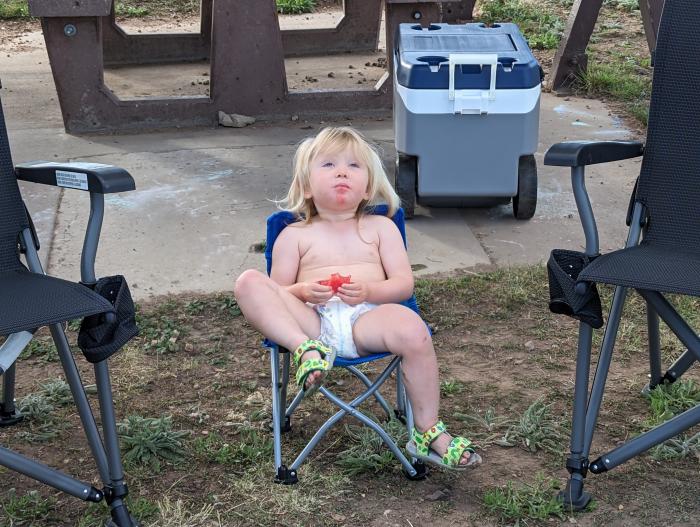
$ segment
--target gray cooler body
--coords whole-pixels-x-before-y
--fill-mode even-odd
[[[426,28],[410,24],[400,24],[394,56],[394,123],[396,148],[400,156],[415,159],[415,200],[426,205],[474,205],[508,201],[522,190],[523,158],[530,157],[528,170],[534,173],[536,200],[536,169],[533,155],[537,148],[538,140],[541,69],[514,23],[489,27],[479,24],[450,25],[436,24]],[[412,183],[405,180],[403,195]],[[397,172],[397,190],[401,175]],[[531,180],[533,174],[524,174]]]

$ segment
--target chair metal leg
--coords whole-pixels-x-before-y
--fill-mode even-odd
[[[686,347],[696,360],[700,361],[700,338],[697,334],[685,321],[677,312],[669,302],[659,292],[637,289],[638,293],[648,302],[661,317],[671,330]]]
[[[386,401],[381,394],[376,390],[373,395],[385,412],[387,416],[387,420],[391,419],[393,414],[392,410]],[[364,383],[368,389],[372,384],[371,380],[363,373],[357,368],[353,366],[346,366],[344,367]]]
[[[700,404],[678,415],[666,422],[645,433],[640,435],[617,448],[593,461],[590,466],[592,473],[600,473],[611,469],[627,461],[654,446],[663,442],[700,423]]]
[[[11,426],[20,422],[24,418],[15,405],[15,383],[16,365],[14,364],[2,375],[3,379],[2,393],[3,393],[2,403],[0,403],[0,427],[4,427]]]
[[[284,465],[282,460],[281,443],[282,424],[285,419],[284,405],[286,397],[286,382],[280,382],[279,362],[280,354],[278,346],[270,347],[271,369],[272,395],[272,418],[273,440],[273,451],[275,470],[275,483],[292,484],[298,481],[295,469],[291,470]],[[286,357],[286,371],[288,376],[289,359]],[[282,393],[284,389],[285,395],[285,399],[282,399]]]
[[[335,415],[341,414],[338,419],[347,414],[351,415],[376,432],[398,460],[400,461],[406,471],[412,476],[416,476],[416,470],[400,450],[393,440],[383,428],[356,409],[357,404],[348,404],[325,388],[321,387],[322,392],[327,398],[342,410]],[[331,418],[320,428],[291,467],[298,467],[327,432],[337,419]]]
[[[559,497],[563,502],[565,506],[578,510],[584,509],[590,502],[591,496],[583,491],[584,479],[588,469],[588,461],[584,455],[584,449],[586,418],[586,410],[588,394],[588,386],[592,340],[592,327],[584,323],[580,323],[576,367],[570,450],[570,454],[566,463],[566,467],[570,474],[565,490],[559,493]]]
[[[407,417],[406,412],[406,396],[401,367],[396,369],[396,400],[397,400],[395,412],[396,417],[403,422],[406,422]]]
[[[407,471],[403,471],[408,479],[415,481],[423,480],[428,476],[429,472],[427,467],[423,461],[416,458],[410,457],[410,462],[416,473],[413,475]],[[410,401],[406,395],[405,388],[402,382],[401,388],[405,414],[405,421],[407,434],[410,440],[414,426],[414,421],[412,409]]]
[[[659,321],[659,316],[650,304],[646,302],[647,314],[648,338],[648,344],[650,364],[650,380],[648,386],[649,390],[653,389],[662,382],[661,365],[660,340]]]
[[[97,465],[101,480],[106,483],[110,481],[110,477],[106,451],[100,437],[91,408],[84,390],[80,376],[63,329],[62,325],[56,324],[49,327],[58,352],[61,363],[74,400],[92,453]]]
[[[606,471],[619,465],[658,444],[700,423],[700,405],[690,409],[649,431],[642,434],[595,460],[590,464],[590,468],[593,473],[598,473]],[[700,338],[688,325],[664,297],[658,292],[643,290],[637,290],[644,299],[663,320],[696,359],[700,361]]]
[[[98,394],[104,439],[110,476],[109,482],[105,482],[105,497],[109,505],[113,524],[117,527],[133,527],[132,519],[124,502],[124,498],[128,495],[128,489],[125,483],[117,432],[116,421],[108,364],[105,360],[94,365],[95,375]]]
[[[0,447],[0,465],[4,466],[14,471],[25,475],[35,480],[43,483],[82,500],[93,502],[100,502],[104,497],[102,492],[89,484],[75,479],[59,471],[3,447]]]
[[[606,383],[623,308],[627,293],[627,289],[623,287],[616,287],[601,348],[586,413],[586,430],[583,453],[583,458],[588,459],[593,436]]]
[[[673,383],[685,373],[697,360],[694,354],[690,350],[686,350],[669,368],[663,377],[662,381],[669,383]]]
[[[355,408],[372,395],[386,380],[391,373],[398,365],[400,359],[396,356],[374,382],[370,388],[358,396],[349,403],[346,403],[333,394],[323,385],[318,391],[342,409],[328,419],[324,424],[315,434],[303,450],[292,464],[290,468],[297,471],[299,467],[332,426],[345,415],[349,414],[365,423],[363,418],[368,419]],[[410,464],[406,459],[406,463]]]
[[[289,378],[290,368],[290,353],[283,353],[282,356],[283,359],[282,364],[282,375],[280,393],[280,400],[281,404],[280,408],[284,409],[286,405]],[[282,424],[282,432],[287,432],[291,430],[290,421],[291,416],[287,416],[285,411],[285,415]]]

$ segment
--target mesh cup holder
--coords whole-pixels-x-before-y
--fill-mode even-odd
[[[115,308],[115,313],[104,313],[85,317],[82,321],[78,337],[78,344],[87,360],[92,363],[96,363],[106,359],[118,351],[121,347],[138,334],[135,318],[135,308],[126,279],[122,276],[118,275],[99,279],[93,290],[108,300]]]
[[[576,291],[577,280],[580,273],[591,261],[590,257],[580,252],[558,249],[551,252],[547,265],[550,295],[549,309],[554,313],[566,315],[581,321],[597,329],[603,326],[602,309],[598,292],[595,283],[586,283],[585,293],[581,294]]]

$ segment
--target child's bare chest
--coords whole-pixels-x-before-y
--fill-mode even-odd
[[[324,236],[316,239],[305,248],[300,261],[301,267],[310,268],[329,266],[343,266],[357,264],[381,265],[377,243],[363,241],[356,233],[354,236],[346,235]]]

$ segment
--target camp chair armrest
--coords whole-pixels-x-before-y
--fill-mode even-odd
[[[135,190],[135,183],[131,175],[124,169],[110,165],[87,163],[61,163],[37,161],[16,165],[15,170],[17,179],[31,182],[87,191],[94,193],[106,194]]]
[[[549,148],[545,155],[544,160],[544,165],[576,167],[627,159],[643,155],[644,149],[643,143],[638,141],[567,141],[554,144]]]

